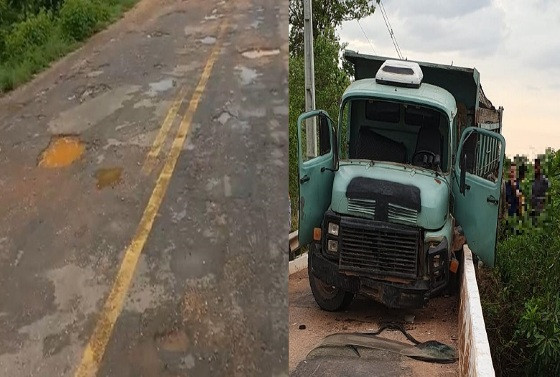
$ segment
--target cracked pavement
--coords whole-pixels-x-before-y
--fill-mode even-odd
[[[121,308],[97,368],[97,376],[288,376],[288,311],[286,234],[287,226],[288,34],[287,5],[273,0],[258,1],[142,0],[119,21],[24,86],[0,99],[0,279],[0,376],[70,376],[76,373],[124,258],[173,149],[174,138],[184,121],[214,48],[217,54],[165,192],[136,265]],[[68,166],[51,168],[37,165],[46,149],[60,136],[76,137],[81,147],[74,151],[80,156]],[[164,133],[152,166],[146,168],[147,156]],[[169,131],[161,131],[168,118]],[[222,37],[219,25],[226,25]]]

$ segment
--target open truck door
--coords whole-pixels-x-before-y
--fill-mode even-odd
[[[469,127],[463,131],[454,166],[453,192],[455,217],[462,227],[470,248],[486,265],[493,267],[495,263],[495,254],[497,234],[498,218],[505,147],[505,141],[502,135],[495,132],[479,128]]]
[[[298,234],[300,247],[309,244],[313,239],[313,229],[320,226],[324,214],[330,205],[335,166],[337,158],[337,147],[336,136],[332,122],[327,113],[321,110],[315,110],[301,115],[298,119],[299,196],[299,229]],[[307,130],[309,122],[316,122],[316,135],[308,135]],[[312,141],[309,137],[315,138],[317,145],[316,154],[308,143]]]

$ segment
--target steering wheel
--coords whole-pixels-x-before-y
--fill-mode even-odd
[[[422,150],[415,152],[412,158],[412,164],[418,166],[429,168],[433,167],[438,155],[431,151],[425,150]]]

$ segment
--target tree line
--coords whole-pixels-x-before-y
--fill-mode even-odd
[[[341,61],[341,53],[347,44],[341,43],[335,29],[344,22],[365,17],[373,13],[376,8],[367,0],[344,0],[340,1],[328,0],[312,0],[313,20],[316,108],[327,111],[333,120],[337,120],[339,102],[343,92],[349,84],[352,77],[352,70],[350,66]],[[298,158],[297,119],[299,115],[305,111],[304,72],[304,9],[302,0],[289,0],[289,21],[290,25],[289,44],[289,150],[289,189],[292,211],[292,228],[297,229],[298,199]]]

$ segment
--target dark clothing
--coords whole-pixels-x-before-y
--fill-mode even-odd
[[[543,174],[539,178],[535,178],[535,180],[532,185],[532,190],[531,203],[532,209],[538,213],[542,212],[544,208],[545,203],[546,195],[549,185],[547,178]]]
[[[520,206],[519,200],[517,196],[517,185],[513,186],[510,181],[506,181],[505,188],[505,198],[508,205],[508,215],[513,216],[519,213],[519,204]]]

